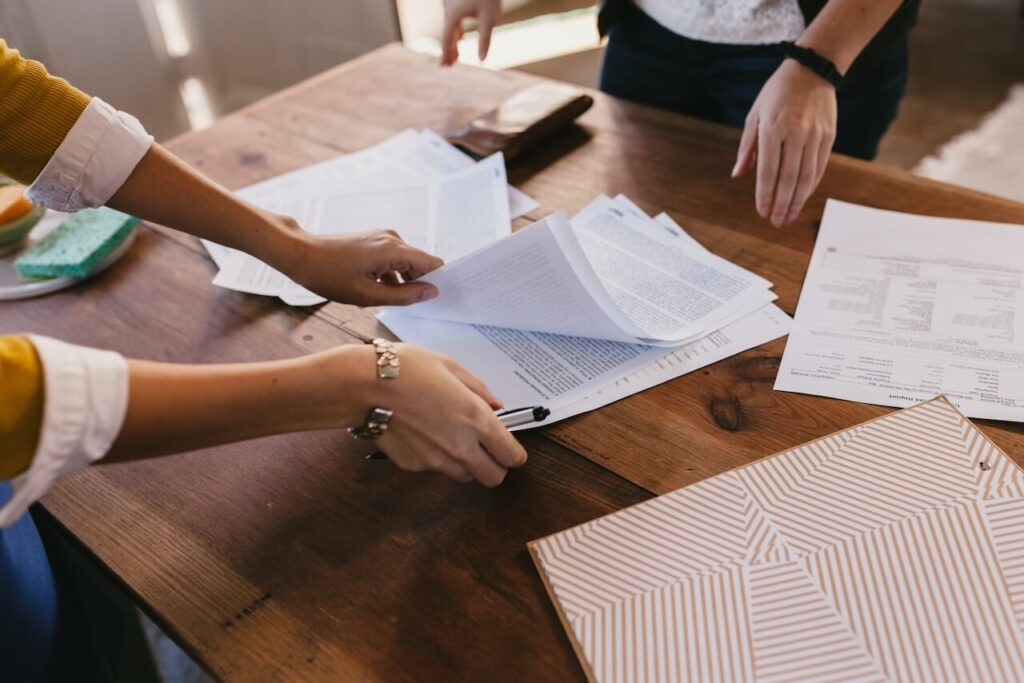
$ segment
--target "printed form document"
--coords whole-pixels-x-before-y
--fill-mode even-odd
[[[378,317],[398,338],[451,355],[482,379],[510,408],[542,404],[553,412],[545,424],[588,411],[784,335],[790,319],[774,305],[771,283],[697,246],[667,215],[652,220],[623,198],[600,197],[569,222],[563,214],[555,214],[422,278],[437,285],[441,293],[437,299],[408,307],[384,309]]]
[[[873,209],[830,200],[825,212],[775,386],[776,389],[898,407],[907,406],[943,393],[969,417],[1023,421],[1024,413],[1024,227],[975,221],[934,218]]]

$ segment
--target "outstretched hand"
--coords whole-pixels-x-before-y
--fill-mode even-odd
[[[448,67],[459,59],[458,43],[465,33],[463,21],[469,18],[475,19],[479,37],[478,48],[479,59],[483,61],[488,53],[491,35],[500,11],[500,0],[444,0],[444,25],[442,37],[442,55],[441,64]]]
[[[777,227],[793,221],[822,178],[836,134],[837,106],[835,89],[831,84],[793,60],[787,59],[768,80],[757,97],[746,120],[732,177],[740,177],[756,166],[757,173],[755,202],[758,213]]]

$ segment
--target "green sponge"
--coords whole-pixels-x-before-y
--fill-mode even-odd
[[[139,219],[105,207],[96,209],[82,210],[65,221],[55,230],[30,248],[13,263],[20,277],[31,278],[69,276],[74,277],[86,277],[130,234]]]

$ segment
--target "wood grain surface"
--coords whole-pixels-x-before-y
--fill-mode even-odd
[[[526,551],[526,542],[884,413],[883,408],[771,390],[785,341],[778,340],[591,413],[522,437],[531,461],[495,491],[449,483],[438,476],[402,474],[385,462],[366,462],[346,433],[324,432],[270,438],[149,462],[95,468],[62,483],[45,501],[46,508],[208,671],[225,680],[571,680],[583,677]],[[871,164],[834,156],[821,187],[795,224],[777,231],[754,212],[752,179],[729,180],[738,132],[595,94],[596,104],[575,127],[545,147],[521,156],[509,169],[509,178],[543,205],[531,219],[561,208],[573,214],[599,193],[625,193],[650,212],[666,211],[712,251],[773,281],[783,309],[793,313],[826,197],[908,212],[1024,223],[1024,205],[936,183]],[[293,356],[384,332],[368,311],[333,303],[307,310],[210,286],[214,268],[195,238],[149,225],[125,261],[85,286],[45,299],[3,305],[2,328],[45,334],[146,359],[194,363],[260,360]],[[407,127],[443,129],[486,110],[537,79],[532,76],[462,67],[440,70],[431,59],[391,45],[317,77],[170,143],[170,149],[232,189],[383,140]],[[982,430],[1019,463],[1024,462],[1024,435],[1019,424],[981,422]]]

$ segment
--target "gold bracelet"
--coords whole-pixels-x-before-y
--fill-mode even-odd
[[[389,380],[397,378],[400,373],[400,362],[397,351],[393,343],[383,338],[377,338],[368,343],[373,343],[376,354],[377,377],[383,380]],[[348,431],[355,439],[370,439],[379,437],[385,433],[394,414],[392,410],[374,406],[368,413],[362,425],[355,427],[350,427]]]
[[[367,343],[372,343],[377,354],[377,370],[379,379],[393,379],[398,377],[400,373],[400,361],[394,344],[388,340],[381,338],[377,338]]]

